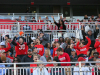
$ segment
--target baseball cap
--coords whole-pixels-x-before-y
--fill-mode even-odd
[[[75,51],[76,53],[76,50],[75,49],[71,49],[71,51]]]
[[[32,41],[33,40],[37,39],[35,37],[31,37]]]
[[[20,36],[25,33],[22,31],[20,32],[19,33]]]
[[[99,53],[98,52],[94,52],[93,55],[96,55],[94,54],[99,55]]]
[[[78,61],[85,61],[87,59],[82,58],[84,57],[80,57],[79,56]]]
[[[32,51],[32,49],[28,49],[28,51]]]
[[[88,31],[94,31],[92,29],[88,29]]]
[[[5,43],[3,42],[1,42],[0,45],[5,45]]]

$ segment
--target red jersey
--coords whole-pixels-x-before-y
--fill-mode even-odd
[[[16,56],[19,55],[27,55],[28,47],[27,43],[25,41],[21,46],[18,42],[16,44],[18,45],[15,46]]]
[[[38,53],[40,56],[43,56],[44,52],[44,46],[40,44],[41,45],[36,45],[33,47],[37,47]]]
[[[60,54],[58,58],[60,62],[70,62],[70,58],[68,54],[67,53],[63,53],[61,56]],[[61,64],[61,66],[70,66],[72,64],[67,63],[69,64],[63,63],[65,64]]]
[[[14,58],[10,56],[6,56],[11,59],[11,62],[13,62]]]
[[[85,54],[86,56],[89,49],[90,44],[91,46],[91,42],[90,38],[86,37],[88,38],[86,38],[88,41],[87,45],[83,46],[84,47],[79,47],[79,44],[80,42],[77,43],[77,48],[80,52],[80,54]]]
[[[37,67],[37,64],[30,64],[30,67]],[[30,70],[32,74],[33,72],[33,71],[37,68],[31,68]]]
[[[7,52],[11,47],[9,43],[8,42],[8,47],[6,48],[0,48],[0,52]]]
[[[100,42],[98,41],[96,41],[94,46],[99,54],[100,56]]]
[[[57,51],[55,51],[59,48],[54,48],[53,51],[53,59],[56,55],[57,57]]]

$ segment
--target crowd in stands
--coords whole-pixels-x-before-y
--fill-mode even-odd
[[[99,27],[97,22],[96,24],[92,24],[95,26],[93,27],[89,26],[89,28],[85,29],[87,25],[83,24],[81,25],[81,29],[83,37],[83,39],[73,37],[69,37],[63,38],[63,36],[58,38],[60,39],[58,41],[54,41],[50,42],[49,38],[50,38],[48,34],[43,32],[42,30],[39,31],[37,36],[31,37],[31,36],[27,34],[28,40],[26,42],[26,38],[23,36],[26,32],[21,31],[20,33],[19,31],[19,35],[14,35],[14,37],[12,40],[9,35],[5,35],[5,36],[0,44],[0,63],[19,63],[32,62],[31,64],[25,64],[21,65],[17,64],[16,67],[33,67],[29,69],[24,71],[21,69],[22,70],[18,70],[17,75],[23,75],[23,72],[24,74],[24,75],[61,75],[66,75],[66,74],[65,70],[69,70],[65,68],[54,68],[55,67],[60,66],[64,67],[71,66],[75,66],[73,69],[74,72],[71,74],[75,75],[79,75],[79,72],[76,72],[77,71],[79,71],[79,64],[71,63],[48,64],[32,64],[32,63],[37,62],[43,63],[44,62],[78,62],[87,61],[85,62],[94,61],[100,61],[100,35],[98,35],[99,31]],[[100,67],[100,63],[81,63],[82,67],[82,75],[100,75]],[[60,20],[59,18],[59,23],[56,22],[53,16],[52,17],[53,19],[55,24],[57,25],[59,30],[66,30],[66,26],[64,25],[64,21],[61,16]],[[87,15],[85,15],[84,20],[82,20],[86,22],[88,19],[88,22],[92,22],[97,21],[100,17],[100,13],[96,19],[93,16],[89,19]],[[12,75],[14,71],[15,70],[7,70],[7,71],[0,69],[0,75],[4,75],[4,74],[8,75]],[[93,65],[99,66],[98,68],[93,68],[92,66],[92,74],[88,71],[91,71],[89,67],[83,67],[86,66],[90,66]],[[13,65],[6,65],[0,64],[0,67],[13,67]],[[17,28],[16,26],[11,29],[16,30]],[[21,15],[18,20],[19,21],[21,21]],[[45,68],[34,68],[36,67],[45,67]],[[47,67],[54,67],[52,68],[45,69]],[[31,22],[36,22],[36,20],[32,20]],[[26,73],[27,73],[29,72],[32,74],[25,74]],[[27,27],[23,27],[24,30]],[[46,17],[47,21],[49,21],[48,18],[47,19]],[[28,27],[30,31],[30,29],[32,28]],[[98,71],[99,72],[94,72],[94,71]],[[26,21],[27,21],[26,17],[25,20]],[[32,18],[35,19],[35,17]],[[87,71],[89,72],[86,72]]]

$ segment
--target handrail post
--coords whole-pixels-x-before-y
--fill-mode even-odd
[[[20,33],[20,25],[18,21],[18,30]]]
[[[81,26],[79,21],[79,29],[77,30],[81,29]]]
[[[81,63],[80,61],[79,64],[79,75],[82,75]]]
[[[63,19],[63,15],[62,13],[62,17]]]
[[[16,75],[16,63],[14,63],[14,75]]]
[[[14,20],[14,12],[13,15],[12,20]]]
[[[36,22],[37,20],[37,13],[35,13],[36,17]]]

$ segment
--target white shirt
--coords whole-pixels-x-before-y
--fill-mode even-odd
[[[91,73],[88,67],[81,67],[82,72],[80,73],[83,75],[91,75]],[[80,75],[79,71],[79,67],[74,67],[73,74],[74,75]],[[78,72],[75,72],[76,71]]]

